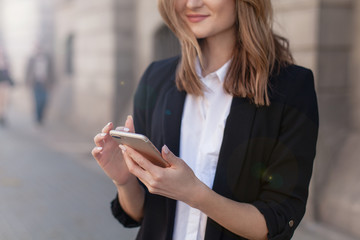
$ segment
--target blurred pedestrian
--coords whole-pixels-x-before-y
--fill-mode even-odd
[[[6,55],[4,50],[0,45],[0,125],[3,126],[6,124],[6,117],[9,98],[9,95],[10,87],[14,85],[14,83],[11,77],[8,60],[7,61]]]
[[[52,87],[54,80],[51,57],[40,45],[37,45],[34,52],[30,58],[28,62],[26,74],[26,82],[33,90],[35,106],[35,114],[36,120],[38,124],[43,124],[45,112],[49,97],[49,93]]]

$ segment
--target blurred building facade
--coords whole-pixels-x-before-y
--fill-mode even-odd
[[[93,0],[86,1],[74,0],[58,0],[56,19],[57,24],[56,39],[56,54],[58,77],[63,80],[59,83],[65,91],[61,89],[56,102],[59,106],[55,108],[60,118],[65,118],[74,124],[82,123],[82,129],[99,129],[110,120],[122,125],[128,115],[132,113],[132,101],[137,82],[147,65],[154,59],[158,59],[177,54],[179,50],[177,40],[161,21],[156,8],[156,1],[110,0],[101,1]]]
[[[356,220],[360,217],[360,188],[356,186],[360,179],[359,171],[360,167],[360,110],[358,106],[360,101],[360,9],[360,0],[272,0],[275,9],[276,31],[290,40],[290,45],[297,63],[314,70],[320,113],[320,129],[317,154],[311,188],[307,215],[304,221],[320,223],[345,234],[360,238],[360,229]],[[92,135],[99,131],[104,124],[111,120],[118,124],[122,124],[132,108],[132,97],[138,81],[146,67],[154,60],[175,55],[179,52],[179,47],[176,39],[163,23],[157,10],[156,1],[142,0],[86,0],[55,0],[52,8],[55,13],[51,21],[55,21],[55,32],[53,36],[57,75],[57,87],[53,102],[52,119],[64,122],[84,133]],[[22,3],[37,0],[0,0],[0,4],[18,1]],[[0,11],[0,34],[3,16]],[[2,26],[4,32],[10,31]]]
[[[106,0],[102,1],[92,0],[87,1],[73,0],[59,0],[57,6],[56,22],[57,20],[56,44],[57,76],[63,80],[59,82],[63,91],[58,94],[57,101],[60,117],[69,120],[72,124],[79,125],[83,130],[99,128],[111,120],[119,122],[122,117],[121,113],[131,114],[131,97],[134,86],[133,78],[134,70],[134,29],[130,23],[135,21],[134,9],[135,3],[130,0]]]

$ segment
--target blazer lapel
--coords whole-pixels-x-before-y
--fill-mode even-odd
[[[170,89],[166,95],[165,100],[165,105],[164,114],[165,112],[163,128],[164,138],[164,142],[175,155],[179,157],[180,134],[182,114],[183,114],[183,110],[186,94],[184,91],[181,92],[177,90],[176,85]]]
[[[214,181],[213,188],[214,191],[225,197],[232,198],[234,192],[241,172],[242,166],[245,160],[247,149],[256,111],[256,105],[249,103],[248,99],[234,97],[231,106],[229,115],[226,122],[222,144],[220,150],[217,168]],[[222,233],[222,228],[217,223],[210,219],[208,219],[206,230],[206,239],[219,239]]]
[[[241,172],[242,165],[245,159],[250,136],[256,112],[256,106],[250,103],[247,99],[234,97],[231,106],[229,115],[226,121],[226,125],[224,130],[224,134],[219,156],[217,168],[213,186],[213,190],[227,197],[231,197],[231,193],[235,189],[238,177]]]
[[[181,92],[177,90],[175,85],[167,92],[165,99],[165,105],[164,114],[165,112],[163,128],[164,138],[164,142],[175,155],[179,156],[180,135],[181,127],[181,122],[183,111],[186,94],[184,91]],[[167,225],[168,223],[167,238],[165,239],[172,239],[173,230],[176,210],[176,201],[172,199],[167,199],[166,203],[167,205]]]

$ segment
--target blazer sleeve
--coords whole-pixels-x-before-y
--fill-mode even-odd
[[[133,219],[124,211],[119,202],[118,196],[117,194],[115,198],[111,203],[111,211],[115,219],[116,218],[124,227],[128,228],[131,228],[140,226],[141,224]]]
[[[306,203],[308,195],[308,188],[310,180],[312,174],[313,162],[315,156],[318,131],[318,112],[317,101],[315,91],[313,73],[309,70],[302,70],[300,73],[292,74],[293,79],[287,79],[286,96],[285,104],[283,110],[280,131],[277,141],[265,168],[262,175],[262,185],[258,199],[253,205],[264,215],[268,229],[268,240],[287,240],[291,238],[296,228],[300,222],[305,212]]]
[[[147,96],[147,91],[148,93],[147,86],[148,86],[147,81],[149,73],[151,70],[152,65],[150,65],[145,72],[141,79],[136,91],[134,99],[134,117],[133,115],[135,129],[137,133],[146,134],[146,116]],[[137,227],[141,225],[141,223],[136,221],[129,216],[124,210],[121,206],[119,202],[118,196],[117,194],[115,198],[111,203],[111,211],[114,217],[125,227]]]

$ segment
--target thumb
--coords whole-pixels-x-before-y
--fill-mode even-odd
[[[134,134],[135,130],[132,116],[130,115],[128,115],[125,123],[125,127],[129,129],[129,132],[133,132]]]
[[[162,155],[163,159],[167,161],[170,165],[176,165],[177,161],[178,163],[178,158],[172,153],[166,145],[165,144],[162,148]]]

